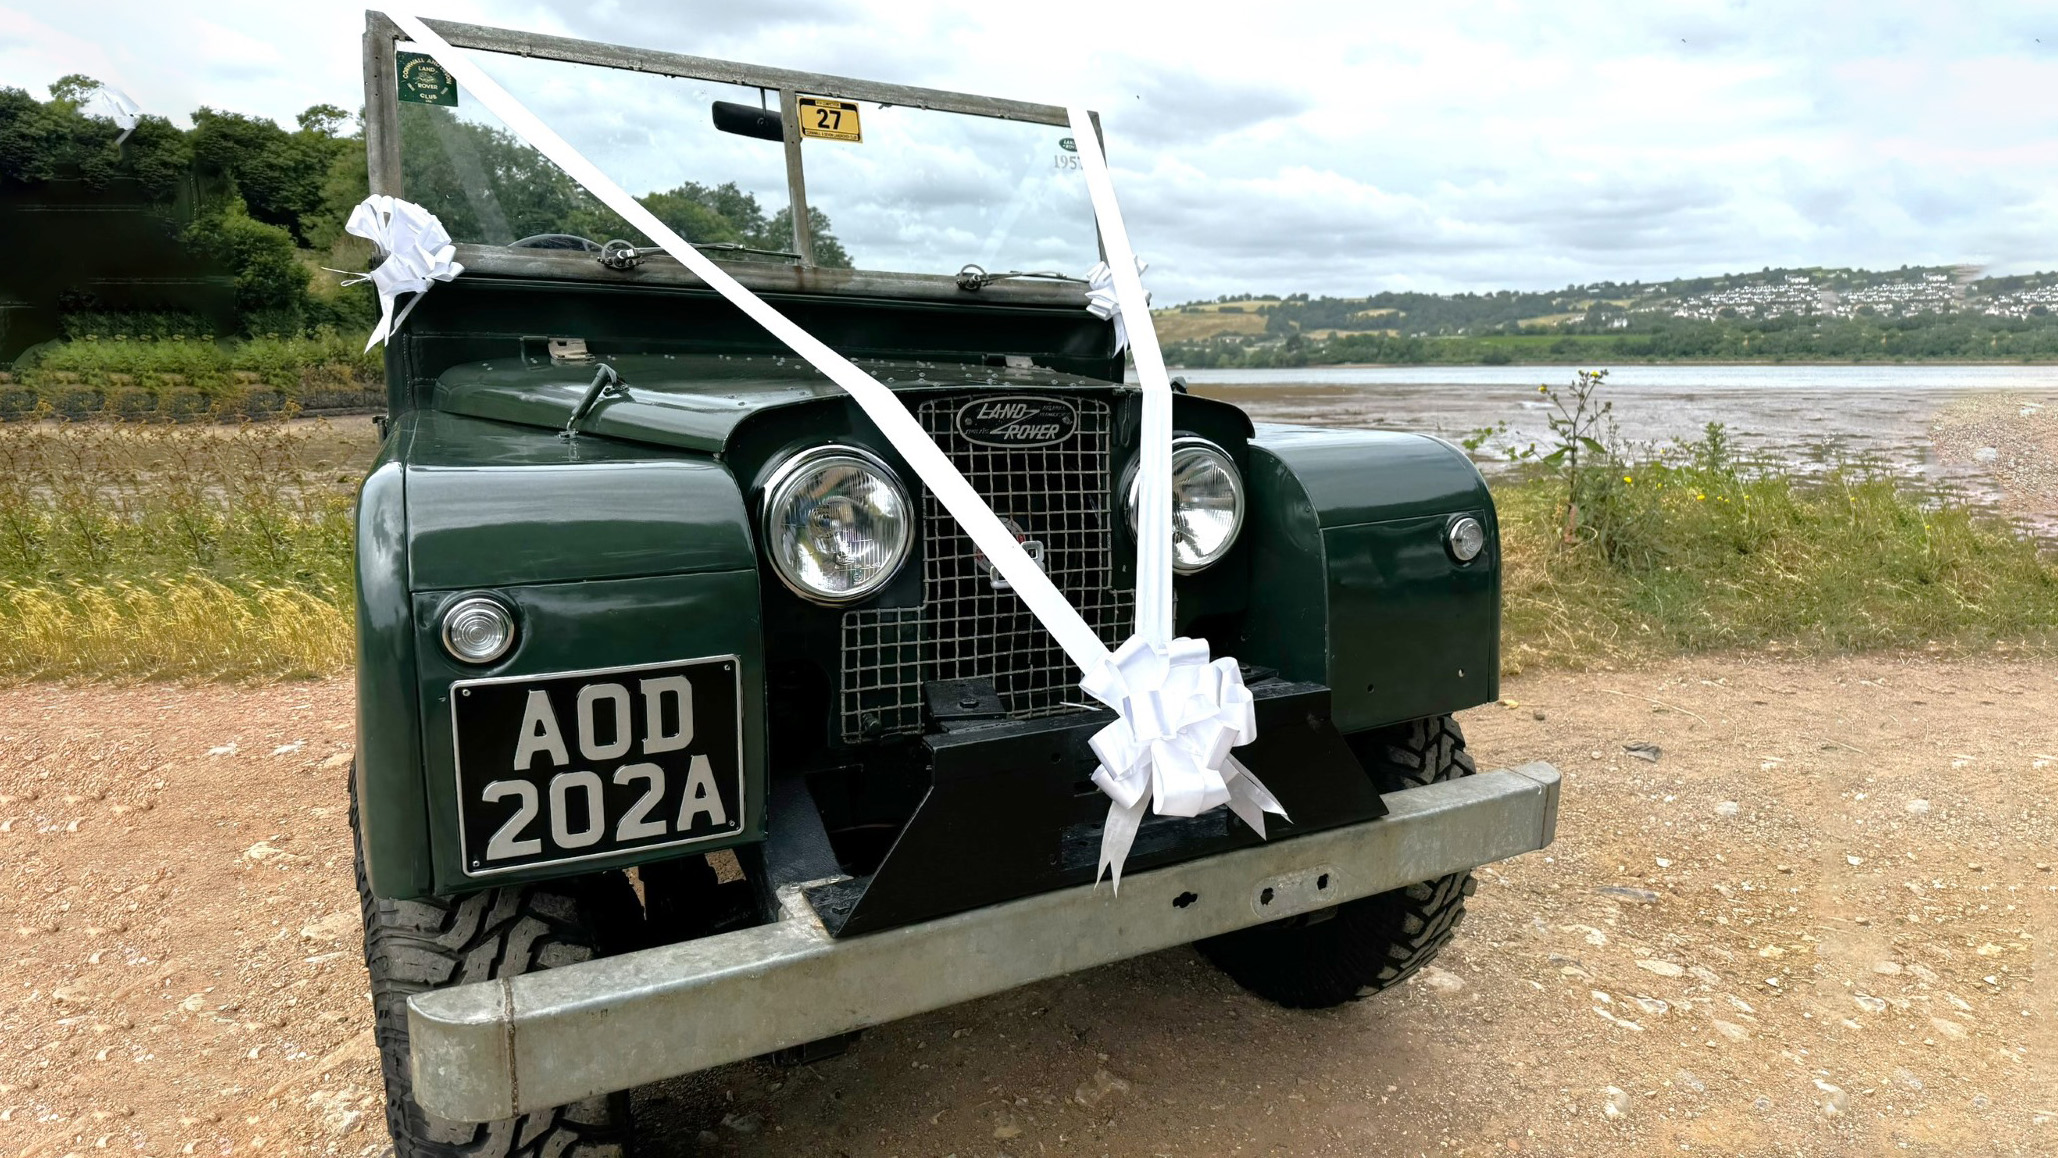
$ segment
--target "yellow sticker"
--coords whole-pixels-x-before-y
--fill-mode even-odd
[[[823,98],[798,97],[797,105],[802,136],[858,143],[862,143],[859,109],[856,103]]]

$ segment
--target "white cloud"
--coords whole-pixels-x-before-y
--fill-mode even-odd
[[[1670,6],[1571,0],[1547,6],[1324,2],[1236,7],[1228,20],[1207,7],[1077,2],[982,6],[861,0],[842,4],[536,0],[457,0],[425,6],[432,14],[779,65],[1060,103],[1081,100],[1103,110],[1122,197],[1160,302],[1246,289],[1357,293],[1383,288],[1480,289],[1805,264],[1977,261],[2004,272],[2058,265],[2058,109],[2058,16],[2039,4],[1709,2]],[[152,111],[184,113],[202,103],[281,118],[321,100],[356,107],[361,6],[221,0],[203,21],[165,4],[102,0],[85,5],[0,8],[0,82],[40,90],[62,72],[85,71],[117,84]],[[907,207],[1006,186],[1012,167],[998,173],[927,173],[932,198],[907,200],[835,210],[840,229],[906,230]],[[928,231],[939,245],[961,244],[964,232]],[[897,191],[925,175],[909,170],[886,187]]]

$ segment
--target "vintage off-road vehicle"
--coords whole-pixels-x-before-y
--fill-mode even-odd
[[[1246,987],[1290,1007],[1325,1007],[1397,983],[1435,955],[1461,917],[1473,867],[1550,843],[1558,775],[1543,763],[1476,775],[1451,712],[1497,698],[1500,569],[1494,506],[1466,455],[1428,436],[1254,425],[1237,407],[1184,392],[1174,398],[1176,630],[1236,659],[1256,703],[1257,739],[1236,753],[1292,814],[1263,840],[1221,810],[1144,822],[1119,891],[1093,885],[1104,815],[1088,741],[1110,714],[1084,701],[1068,658],[849,396],[673,260],[609,235],[606,218],[373,13],[364,39],[370,186],[436,211],[457,239],[463,273],[423,294],[386,346],[390,412],[357,509],[358,747],[351,788],[366,939],[392,1131],[402,1155],[600,1153],[623,1140],[627,1088],[745,1058],[827,1053],[865,1026],[1186,942]],[[1097,241],[1064,109],[433,21],[448,42],[473,51],[631,182],[679,188],[650,198],[740,281],[890,386],[1108,645],[1129,635],[1136,553],[1130,509],[1140,409],[1111,322],[1091,312],[1081,279],[982,270],[1091,265]],[[658,149],[626,109],[691,140]],[[757,196],[790,204],[767,220]]]

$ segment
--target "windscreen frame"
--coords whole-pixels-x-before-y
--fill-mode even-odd
[[[424,22],[454,47],[671,77],[751,87],[778,94],[783,130],[784,159],[793,227],[793,250],[802,269],[817,269],[806,193],[798,101],[802,95],[857,101],[1069,128],[1067,109],[1057,106],[764,66],[425,17]],[[380,11],[367,9],[363,48],[367,169],[370,193],[405,197],[401,167],[397,77],[395,51],[406,35]],[[1103,137],[1098,112],[1090,113],[1096,137]]]

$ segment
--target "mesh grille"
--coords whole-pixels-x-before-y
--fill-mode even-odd
[[[852,610],[842,620],[841,732],[845,742],[922,728],[922,683],[950,679],[990,678],[1010,717],[1026,718],[1063,712],[1080,703],[1076,673],[1055,640],[1011,591],[995,589],[969,538],[927,490],[923,491],[924,600],[920,607]],[[916,409],[920,423],[997,514],[1043,545],[1043,570],[1111,648],[1128,636],[1133,620],[1133,592],[1111,589],[1112,536],[1109,517],[1110,409],[1102,401],[1078,400],[1079,421],[1072,435],[1060,443],[1030,449],[991,447],[968,441],[957,432],[954,415],[968,397],[926,400]]]

